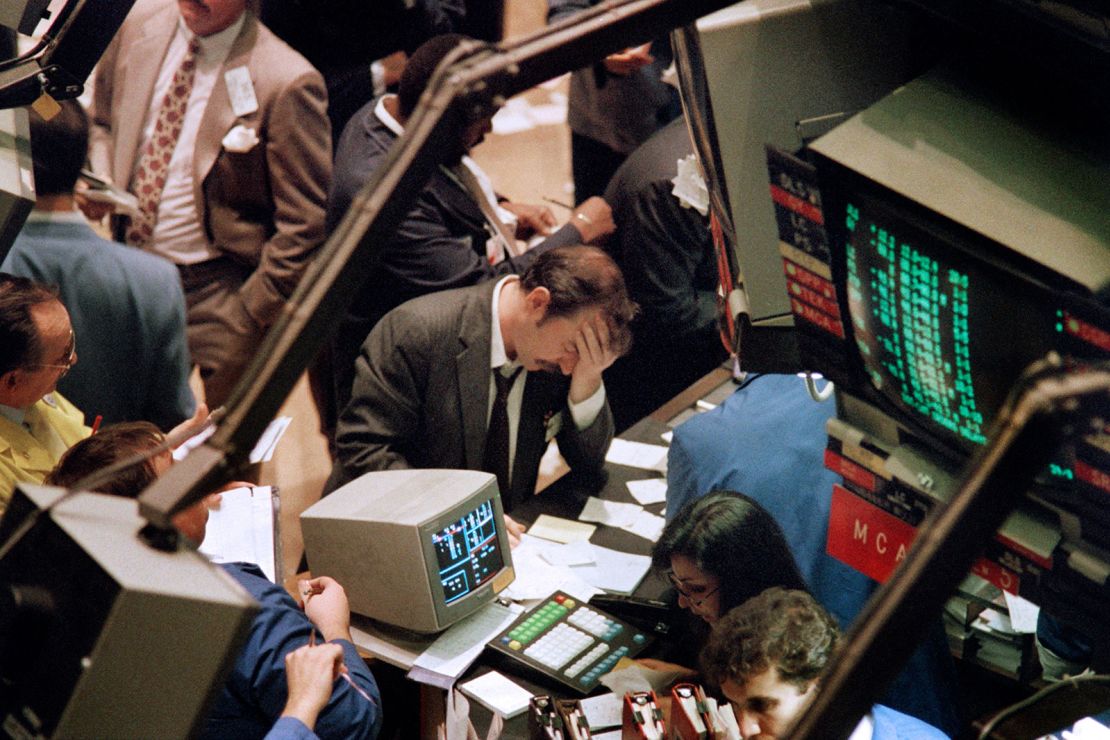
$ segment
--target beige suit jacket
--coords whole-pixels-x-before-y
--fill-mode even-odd
[[[326,114],[327,98],[322,78],[307,61],[264,27],[248,10],[247,18],[228,55],[205,110],[194,148],[194,177],[197,212],[213,247],[254,269],[239,292],[246,310],[261,327],[270,326],[302,275],[312,254],[324,239],[324,211],[331,174],[331,132]],[[139,153],[145,121],[159,69],[180,17],[173,0],[138,0],[100,62],[95,75],[90,156],[94,169],[121,185],[129,184]],[[248,69],[258,103],[257,111],[240,117],[234,114],[222,73],[243,65]],[[221,140],[237,124],[253,129],[260,141],[249,152],[227,152]]]

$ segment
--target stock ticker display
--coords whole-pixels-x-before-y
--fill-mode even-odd
[[[501,570],[504,564],[499,542],[493,502],[488,499],[456,522],[431,535],[436,554],[445,603],[450,604],[466,596],[484,584]]]

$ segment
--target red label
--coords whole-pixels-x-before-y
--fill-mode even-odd
[[[973,566],[971,572],[1003,590],[1015,595],[1019,595],[1020,580],[1019,576],[1010,570],[984,558],[979,558]]]
[[[840,339],[844,339],[844,331],[840,321],[799,300],[791,299],[792,312],[799,317],[804,319],[825,331],[834,335]]]
[[[770,186],[773,201],[778,204],[802,216],[808,220],[819,225],[823,225],[823,214],[817,206],[791,193],[776,185]]]
[[[806,302],[814,306],[823,312],[835,318],[839,319],[840,316],[839,307],[835,301],[826,298],[817,292],[805,287],[794,281],[787,279],[787,285],[788,291],[791,296]]]
[[[1090,465],[1082,460],[1076,459],[1074,470],[1078,479],[1104,491],[1110,494],[1110,476],[1101,470]]]
[[[784,273],[789,280],[793,280],[809,288],[818,292],[828,300],[836,301],[836,295],[833,285],[830,281],[787,259],[783,259]]]
[[[880,582],[884,582],[906,555],[915,535],[915,528],[898,518],[870,504],[839,485],[834,484],[830,512],[827,546],[828,554]]]
[[[875,477],[870,471],[830,449],[825,449],[824,464],[826,468],[842,476],[851,482],[873,493],[876,489]]]

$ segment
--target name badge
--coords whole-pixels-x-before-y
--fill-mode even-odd
[[[229,97],[234,114],[239,117],[248,115],[258,110],[258,103],[248,69],[244,66],[240,66],[225,72],[224,78]]]

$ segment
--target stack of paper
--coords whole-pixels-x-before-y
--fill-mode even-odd
[[[459,689],[468,696],[476,700],[492,711],[507,719],[511,718],[523,712],[528,708],[532,693],[496,671],[490,672],[459,685]]]
[[[449,628],[426,649],[415,661],[407,677],[413,680],[447,689],[476,660],[487,642],[509,626],[524,609],[517,606],[506,607],[496,603],[491,603]]]

